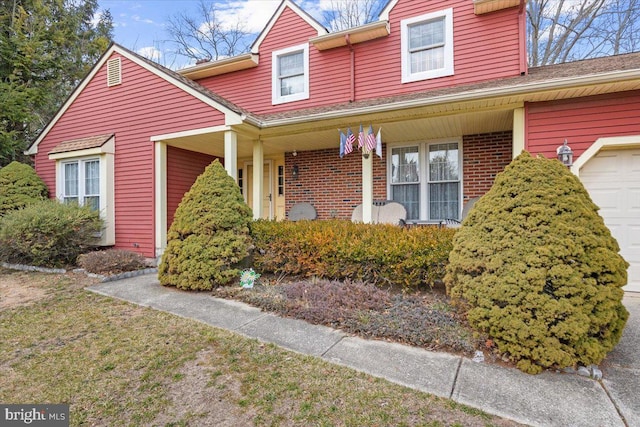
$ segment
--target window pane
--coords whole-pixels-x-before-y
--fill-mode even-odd
[[[285,96],[304,92],[304,75],[300,75],[286,78],[282,78],[280,82],[281,86],[280,95]]]
[[[65,163],[64,166],[64,197],[70,197],[78,195],[78,163]]]
[[[295,75],[304,74],[304,69],[303,52],[296,52],[291,54],[283,55],[278,57],[279,65],[279,77],[285,77]]]
[[[414,25],[409,27],[409,49],[411,50],[428,48],[435,45],[444,44],[445,23],[444,16],[442,18],[435,20]]]
[[[429,193],[430,197],[429,204],[429,216],[431,220],[454,219],[459,219],[459,183],[455,182],[456,183],[437,183],[429,184]]]
[[[419,197],[419,184],[405,184],[403,185],[394,185],[391,187],[392,191],[392,199],[397,202],[401,203],[407,211],[407,219],[419,219],[420,204]]]
[[[458,143],[449,143],[447,144],[433,144],[429,146],[429,181],[450,181],[459,180]]]
[[[417,146],[413,147],[397,148],[392,149],[392,184],[398,183],[419,182],[419,150]]]
[[[100,207],[99,198],[98,196],[88,196],[84,198],[84,205],[90,207],[92,210],[99,211]]]
[[[411,53],[411,73],[417,73],[444,68],[444,47],[437,47],[435,48],[418,51]]]
[[[99,161],[95,160],[96,161],[91,161],[85,162],[85,195],[99,195],[100,190],[99,175]]]

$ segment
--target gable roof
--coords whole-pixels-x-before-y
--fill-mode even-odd
[[[249,112],[213,92],[199,84],[173,71],[135,53],[113,42],[85,77],[68,97],[56,114],[25,152],[28,156],[36,154],[38,146],[57,122],[73,103],[105,63],[113,54],[117,53],[147,70],[171,84],[188,93],[208,105],[224,114],[227,122],[235,124],[240,123],[248,118],[251,123],[252,118]]]
[[[277,9],[265,27],[260,33],[250,48],[250,52],[258,55],[260,46],[279,18],[287,7],[299,16],[318,32],[318,36],[330,33],[327,29],[309,14],[298,6],[291,0],[282,0]]]

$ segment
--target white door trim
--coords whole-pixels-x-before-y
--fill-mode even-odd
[[[609,137],[598,138],[584,153],[580,155],[571,168],[572,173],[579,177],[581,168],[591,159],[597,155],[603,148],[632,148],[636,146],[640,146],[640,135],[630,135],[632,136]]]

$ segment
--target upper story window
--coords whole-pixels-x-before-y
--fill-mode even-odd
[[[411,18],[401,21],[402,81],[404,83],[452,75],[454,74],[453,55],[453,10],[450,8],[445,10]]]
[[[304,44],[273,52],[272,55],[272,104],[278,104],[301,100],[309,98],[309,53],[308,44]]]

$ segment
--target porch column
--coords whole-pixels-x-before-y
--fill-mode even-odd
[[[257,140],[253,142],[253,175],[252,179],[253,195],[253,215],[254,219],[258,219],[262,218],[262,201],[264,197],[263,190],[263,184],[262,182],[264,174],[264,148],[261,140]]]
[[[371,153],[367,156],[362,156],[362,204],[363,209],[362,214],[362,219],[363,223],[372,223],[373,188],[373,153]]]
[[[225,169],[229,175],[237,182],[237,173],[238,169],[237,164],[237,136],[236,132],[229,130],[224,133],[224,163]]]
[[[513,128],[512,156],[513,159],[518,156],[525,148],[525,111],[523,107],[514,109]]]
[[[167,145],[161,141],[156,141],[154,148],[154,166],[155,188],[155,254],[158,260],[166,248],[167,242]]]

